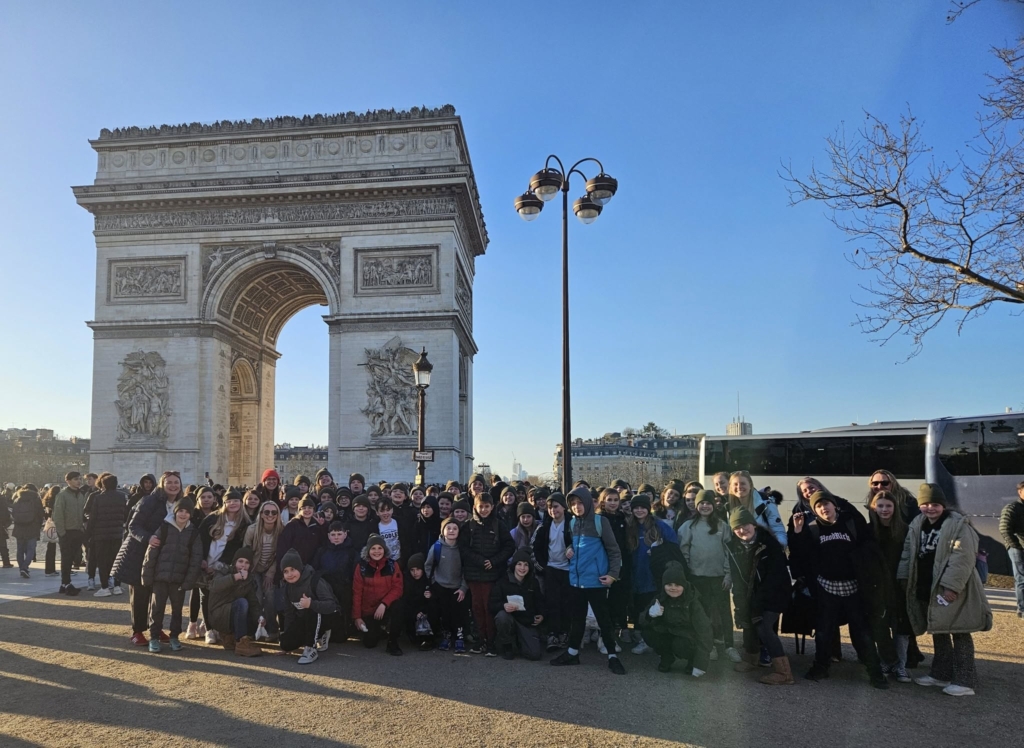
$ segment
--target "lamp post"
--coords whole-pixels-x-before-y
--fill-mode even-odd
[[[531,221],[537,218],[546,202],[554,198],[558,192],[562,191],[562,348],[562,438],[563,464],[562,489],[566,496],[572,486],[570,395],[568,248],[568,198],[571,177],[574,173],[585,180],[586,194],[574,201],[573,212],[582,223],[591,224],[597,219],[603,208],[616,193],[618,185],[616,180],[605,173],[602,163],[594,158],[583,158],[566,170],[561,160],[555,155],[550,155],[546,160],[544,168],[531,178],[528,190],[514,200],[515,209],[524,220]],[[587,162],[596,163],[601,172],[589,180],[578,167]],[[557,168],[552,165],[552,161],[557,162]]]
[[[427,353],[424,346],[419,357],[412,366],[418,394],[418,452],[422,454],[425,450],[425,412],[426,408],[425,395],[426,390],[429,386],[433,367],[427,357]],[[425,463],[424,459],[417,459],[417,468],[416,485],[423,485],[425,481]]]

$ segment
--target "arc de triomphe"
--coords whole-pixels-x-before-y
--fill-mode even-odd
[[[329,467],[341,482],[354,470],[372,479],[409,477],[417,438],[417,404],[410,365],[424,346],[435,368],[429,390],[425,442],[436,455],[427,472],[428,481],[467,476],[472,468],[472,361],[477,349],[472,336],[472,293],[476,258],[484,253],[488,240],[461,120],[451,106],[436,108],[108,130],[90,143],[99,157],[95,183],[73,189],[78,203],[96,216],[97,280],[94,346],[91,470],[110,470],[126,481],[165,470],[180,470],[185,482],[199,481],[206,470],[219,483],[251,484],[273,463],[276,339],[287,320],[307,305],[323,305],[329,334]]]

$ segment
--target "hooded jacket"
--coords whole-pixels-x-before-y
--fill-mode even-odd
[[[437,501],[434,497],[426,497],[422,503],[431,506],[433,513],[429,519],[423,517],[422,513],[417,513],[415,525],[415,540],[408,556],[418,553],[427,554],[440,535],[441,518]]]
[[[467,582],[494,582],[504,573],[507,563],[515,550],[515,543],[493,510],[487,518],[481,517],[474,506],[473,517],[460,529],[459,542],[463,563],[463,572]],[[485,561],[491,561],[491,569],[485,568]]]
[[[570,505],[575,497],[582,502],[585,511],[582,517],[573,516],[567,523],[570,528],[573,557],[569,562],[570,584],[575,587],[584,588],[598,588],[602,587],[599,577],[607,575],[619,580],[621,571],[621,555],[611,523],[602,519],[600,530],[598,530],[593,499],[589,489],[583,485],[572,490],[567,498]]]
[[[116,489],[94,492],[88,497],[83,510],[87,521],[91,539],[103,541],[121,541],[123,533],[124,511],[126,503],[126,496]]]
[[[682,640],[678,648],[680,652],[688,651],[692,666],[705,671],[709,668],[710,654],[713,647],[713,632],[711,623],[695,588],[688,582],[684,587],[684,593],[678,598],[671,598],[664,590],[663,584],[656,598],[663,609],[662,615],[651,617],[649,607],[640,614],[640,627],[646,636],[649,632]],[[655,641],[655,637],[651,636],[647,641]]]
[[[26,488],[21,488],[14,495],[11,512],[14,525],[13,535],[16,539],[23,540],[38,539],[40,532],[45,520],[45,515],[41,501],[37,492]]]
[[[250,574],[246,580],[234,580],[235,569],[232,567],[215,575],[209,586],[209,607],[210,619],[207,623],[208,628],[225,634],[232,631],[231,606],[235,600],[245,598],[249,604],[249,617],[250,629],[259,615],[261,608],[257,591],[257,580]]]
[[[511,614],[515,621],[523,626],[534,627],[534,617],[541,614],[540,603],[541,598],[539,586],[532,569],[521,582],[516,578],[514,567],[509,567],[493,586],[488,603],[489,614],[494,617],[504,610],[504,606],[508,601],[509,596],[517,595],[522,597],[525,609]]]
[[[762,618],[765,611],[783,613],[788,607],[791,596],[791,586],[785,551],[770,532],[761,526],[756,526],[755,536],[751,544],[746,544],[733,534],[727,544],[730,564],[736,623],[743,628],[752,627],[757,619]]]
[[[152,474],[146,474],[141,477],[135,490],[132,491],[127,500],[124,510],[124,521],[127,523],[130,511],[136,504],[152,492],[157,485],[156,477]],[[144,489],[144,482],[148,480],[152,483],[149,491]]]
[[[285,631],[295,625],[295,621],[300,612],[293,604],[299,602],[303,596],[308,596],[311,602],[310,606],[305,612],[321,615],[330,615],[338,612],[340,608],[338,601],[328,581],[320,577],[314,570],[312,566],[307,565],[303,568],[298,581],[292,584],[283,580],[283,591],[285,598],[285,602],[283,614]]]
[[[142,570],[142,585],[152,587],[155,582],[167,583],[173,588],[179,587],[183,590],[189,590],[194,587],[198,578],[203,557],[202,544],[197,528],[190,522],[180,530],[172,520],[167,518],[157,533],[161,542],[160,547],[147,547]]]
[[[359,562],[353,576],[353,592],[352,619],[372,617],[377,607],[382,603],[388,608],[403,596],[403,576],[398,564],[391,559],[389,549],[384,545],[384,556],[379,562],[368,558],[367,547],[362,549]]]

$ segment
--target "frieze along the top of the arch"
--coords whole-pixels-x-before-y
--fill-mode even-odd
[[[328,115],[320,114],[298,117],[294,116],[232,121],[226,120],[206,124],[197,122],[175,125],[165,125],[146,127],[128,127],[111,130],[105,128],[100,131],[99,141],[184,136],[247,133],[282,130],[414,121],[457,117],[454,105],[446,104],[436,108],[414,107],[408,110],[371,110],[364,113],[348,112]]]

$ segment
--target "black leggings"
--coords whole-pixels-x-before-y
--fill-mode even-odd
[[[190,593],[189,612],[189,623],[195,623],[198,621],[200,612],[202,612],[202,619],[209,629],[209,594],[205,589],[198,587],[194,587]]]

